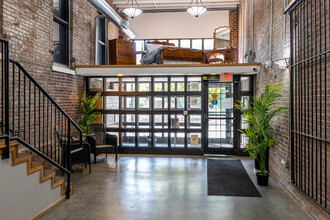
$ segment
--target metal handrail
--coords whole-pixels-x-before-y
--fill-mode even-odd
[[[71,124],[74,127],[79,135],[79,140],[81,147],[83,140],[83,133],[80,128],[71,118],[54,100],[46,91],[28,72],[18,61],[9,58],[9,42],[0,38],[1,48],[1,77],[2,89],[0,89],[1,97],[1,110],[0,128],[2,128],[2,133],[0,133],[0,139],[5,138],[7,147],[3,149],[2,158],[4,159],[9,158],[9,144],[10,140],[15,140],[59,169],[67,175],[67,186],[66,197],[70,198],[71,164],[71,136],[72,138]],[[67,137],[68,141],[64,144],[58,138],[55,133],[58,131],[62,137]]]
[[[2,135],[5,140],[6,149],[5,147],[3,150],[2,155],[2,159],[6,159],[9,158],[10,137],[9,118],[9,86],[9,44],[8,40],[0,39],[1,47],[1,87],[2,85],[1,92],[1,107],[2,131]],[[2,125],[4,121],[5,125]]]
[[[13,59],[9,59],[10,63],[12,63],[14,64],[23,71],[23,72],[36,86],[52,103],[54,105],[64,114],[78,130],[82,133],[82,131],[78,125],[72,120],[70,116],[68,116],[66,112],[55,102],[52,98],[42,87],[26,70],[19,62]]]

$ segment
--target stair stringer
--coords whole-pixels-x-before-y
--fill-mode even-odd
[[[44,166],[42,164],[32,168],[32,155],[26,155],[22,157],[19,157],[18,148],[19,143],[15,143],[11,142],[10,147],[10,159],[6,160],[0,160],[0,176],[1,188],[0,186],[1,203],[0,208],[1,218],[17,220],[22,219],[27,219],[41,212],[49,206],[63,197],[66,191],[64,179],[55,182],[55,172],[50,173],[45,176]],[[49,180],[49,185],[44,183]],[[0,149],[0,155],[3,153]]]
[[[44,165],[42,164],[35,167],[32,167],[32,155],[22,156],[24,157],[18,157],[18,148],[16,145],[15,147],[11,147],[12,157],[12,166],[14,166],[22,163],[27,162],[27,171],[28,175],[29,175],[38,171],[40,171],[40,182],[42,183],[50,179],[51,179],[52,187],[52,189],[57,188],[55,187],[61,186],[61,195],[65,194],[66,190],[65,187],[65,183],[64,179],[58,180],[60,181],[55,182],[55,171],[51,173],[46,176],[43,174],[45,173],[44,169]]]

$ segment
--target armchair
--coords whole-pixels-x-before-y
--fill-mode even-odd
[[[71,146],[71,165],[76,164],[85,164],[85,169],[88,163],[89,167],[89,173],[91,173],[91,162],[90,155],[91,151],[90,146],[88,143],[84,142],[83,143],[82,149],[81,149],[79,141],[77,142],[73,142]]]
[[[102,123],[92,123],[87,125],[87,131],[89,135],[87,137],[87,142],[90,144],[91,148],[91,152],[94,156],[94,163],[96,163],[96,156],[100,154],[105,153],[107,159],[107,154],[110,153],[115,153],[115,158],[117,163],[118,156],[118,152],[117,137],[114,135],[107,134],[105,131],[105,125]]]
[[[83,142],[81,146],[80,141],[76,141],[71,138],[71,166],[75,164],[84,164],[86,169],[87,165],[89,165],[89,173],[91,173],[91,163],[90,154],[91,152],[90,145],[84,141]],[[62,147],[62,155],[63,159],[62,162],[64,167],[67,167],[65,154],[64,153],[66,150],[68,146],[68,141],[67,137],[60,134],[56,131],[54,132],[56,133],[58,140],[59,146]]]

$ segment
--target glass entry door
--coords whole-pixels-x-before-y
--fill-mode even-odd
[[[205,106],[205,140],[204,151],[205,153],[226,154],[238,154],[237,133],[237,123],[235,119],[236,118],[237,110],[234,110],[233,105],[237,97],[237,83],[229,82],[206,82],[205,91],[207,98],[207,106]]]

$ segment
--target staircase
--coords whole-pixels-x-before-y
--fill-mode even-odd
[[[3,160],[10,158],[10,152],[12,156],[12,166],[26,162],[28,169],[27,171],[29,175],[36,172],[40,172],[40,183],[51,179],[51,188],[61,187],[61,193],[66,195],[69,199],[72,191],[71,184],[71,145],[73,141],[79,141],[81,150],[82,150],[82,131],[79,127],[28,72],[24,69],[20,63],[9,58],[9,42],[0,38],[0,69],[1,73],[0,78],[1,87],[0,92],[0,153]],[[62,174],[57,178],[56,173]]]
[[[34,161],[33,163],[32,154],[28,151],[23,152],[25,153],[19,153],[18,150],[19,146],[19,142],[13,141],[11,143],[10,141],[10,146],[9,150],[12,154],[12,166],[18,165],[25,162],[27,163],[27,174],[29,175],[34,173],[40,171],[40,182],[42,183],[50,179],[51,179],[51,183],[52,189],[57,188],[55,187],[61,186],[61,192],[62,196],[66,192],[65,183],[64,177],[60,177],[56,176],[56,173],[54,169],[47,169],[42,163]],[[4,142],[0,142],[0,155],[2,154],[2,150],[7,147],[6,146]]]

